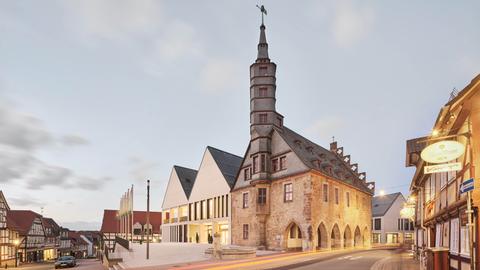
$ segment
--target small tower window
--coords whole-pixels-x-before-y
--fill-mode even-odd
[[[266,113],[264,114],[259,114],[259,122],[263,124],[263,123],[267,123],[267,115]]]
[[[267,97],[267,88],[265,87],[261,87],[263,88],[259,88],[259,97]]]
[[[259,69],[260,76],[264,76],[268,75],[267,71],[267,67],[265,66],[260,66]]]

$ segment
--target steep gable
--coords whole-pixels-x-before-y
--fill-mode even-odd
[[[193,188],[191,195],[189,199],[191,202],[229,193],[233,184],[234,175],[236,175],[241,162],[241,158],[237,156],[212,147],[207,147],[202,159]]]
[[[372,216],[375,217],[379,217],[384,216],[398,199],[402,200],[402,203],[405,202],[405,198],[403,196],[400,192],[396,192],[398,193],[394,193],[381,196],[374,196],[372,199]]]
[[[172,170],[164,197],[162,205],[162,209],[167,209],[188,203],[188,197],[191,191],[191,187],[195,180],[196,174],[190,174],[186,169],[190,171],[195,171],[190,169],[178,166],[174,166]],[[178,171],[179,172],[182,177],[180,179]],[[181,184],[183,180],[183,185]],[[190,186],[190,182],[192,183]]]

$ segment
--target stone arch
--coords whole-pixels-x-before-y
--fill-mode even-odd
[[[339,228],[337,224],[335,224],[332,229],[331,232],[331,248],[341,248],[341,234]]]
[[[363,231],[362,245],[365,246],[370,246],[370,244],[368,244],[370,240],[370,236],[369,231],[367,227],[365,227]]]
[[[349,225],[347,225],[344,231],[343,237],[344,243],[344,247],[347,248],[352,246],[352,233],[350,228]]]
[[[293,221],[289,223],[289,224],[286,228],[284,233],[286,241],[285,240],[286,247],[287,249],[292,250],[302,249],[302,240],[305,236],[301,230],[300,226],[295,222]]]
[[[355,230],[354,237],[354,246],[357,247],[362,246],[363,244],[363,238],[362,238],[360,230],[358,226],[357,226]]]
[[[323,222],[321,222],[317,229],[317,248],[320,249],[324,249],[328,248],[328,235],[327,230]]]

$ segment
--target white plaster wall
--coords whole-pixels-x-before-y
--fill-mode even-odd
[[[197,175],[189,200],[191,202],[193,202],[211,198],[218,196],[225,195],[230,193],[230,188],[221,172],[211,154],[207,149],[205,152],[199,169]]]
[[[182,187],[180,181],[176,172],[174,168],[172,168],[172,172],[171,172],[169,180],[165,194],[164,199],[162,206],[162,210],[164,211],[170,209],[168,208],[176,207],[180,205],[188,204],[188,200]]]
[[[381,224],[382,226],[380,231],[376,230],[375,233],[381,233],[381,242],[385,244],[387,240],[386,233],[399,233],[399,242],[402,237],[401,233],[404,231],[398,231],[398,219],[401,218],[400,211],[403,207],[403,206],[406,201],[402,194],[401,196],[400,194],[385,215],[380,219],[382,219]],[[380,217],[372,217],[375,219]]]

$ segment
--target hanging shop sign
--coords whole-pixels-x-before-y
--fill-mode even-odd
[[[462,165],[460,162],[456,162],[454,163],[448,163],[436,165],[425,166],[424,169],[424,174],[428,174],[453,171],[458,171],[462,169]]]
[[[463,155],[465,150],[465,146],[461,143],[456,141],[445,140],[445,141],[436,142],[426,147],[421,153],[421,158],[425,161],[431,163],[443,163],[451,161],[456,159]]]

